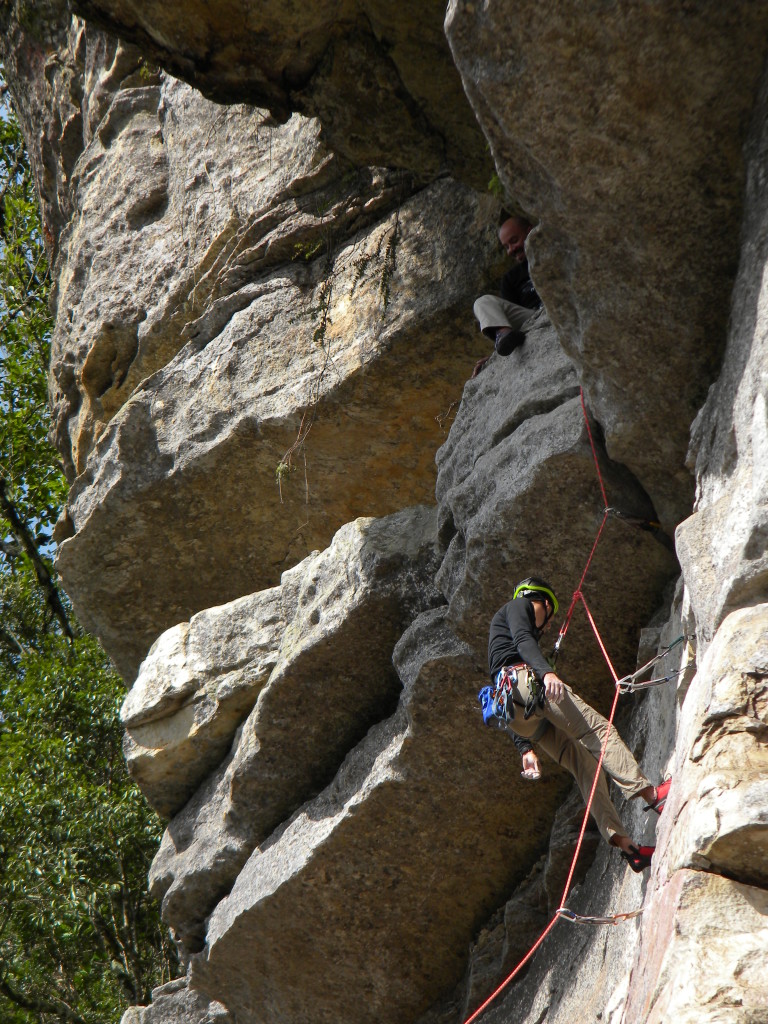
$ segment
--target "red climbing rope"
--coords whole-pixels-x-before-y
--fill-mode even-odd
[[[584,398],[583,389],[580,389],[580,397],[583,416],[587,431],[598,481],[603,501],[603,517],[580,579],[576,588],[554,647],[553,654],[556,657],[567,632],[579,598],[583,601],[582,588],[596,551],[608,518],[612,511],[609,507],[606,490],[601,473],[595,445]]]
[[[547,926],[526,955],[482,1004],[463,1023],[472,1024],[508,985],[528,962],[561,917],[570,888],[583,841],[602,765],[616,710],[620,690],[615,687],[615,694],[608,720],[608,726],[597,763],[592,786],[587,803],[576,846],[558,909]],[[581,594],[581,599],[586,609],[601,648],[604,652],[615,681],[618,679],[608,658],[597,628]]]
[[[597,475],[603,499],[604,509],[607,510],[608,506],[607,494],[601,474],[592,432],[585,403],[583,389],[580,387],[580,398],[583,416],[589,438]]]
[[[562,916],[582,845],[608,741],[612,728],[620,691],[616,684],[613,703],[607,721],[608,725],[598,760],[578,839],[558,909],[549,923],[525,956],[483,1003],[463,1023],[472,1024],[508,985],[529,961]],[[590,566],[609,514],[607,497],[600,470],[583,394],[581,389],[581,403],[604,504],[604,514],[580,581],[573,595],[569,610],[555,646],[556,654],[565,635],[577,603],[581,601],[600,648],[614,681],[618,685],[619,679],[581,589]],[[616,915],[620,917],[631,915]]]

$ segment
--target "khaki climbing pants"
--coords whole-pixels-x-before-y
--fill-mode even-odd
[[[529,319],[538,313],[540,309],[530,309],[513,303],[491,294],[486,294],[478,298],[474,304],[474,314],[479,323],[481,331],[494,341],[496,328],[510,327],[519,332]]]
[[[546,700],[544,707],[538,707],[528,720],[524,719],[522,706],[528,699],[527,673],[521,670],[518,674],[518,685],[514,691],[515,715],[511,728],[521,737],[529,739],[550,757],[573,775],[586,804],[591,790],[596,766],[608,726],[607,720],[566,686],[566,693],[559,705]],[[614,834],[623,835],[627,833],[611,800],[605,776],[607,772],[628,799],[636,796],[650,783],[641,772],[633,756],[613,727],[609,737],[591,811],[602,836],[609,841]]]

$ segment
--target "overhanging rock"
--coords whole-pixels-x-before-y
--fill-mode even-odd
[[[220,103],[247,102],[270,108],[281,120],[292,110],[320,117],[332,148],[357,163],[405,167],[429,177],[447,166],[455,176],[483,188],[492,172],[483,139],[466,98],[443,33],[444,0],[423,0],[417,5],[402,5],[393,0],[322,0],[301,7],[272,1],[255,6],[243,0],[235,0],[224,8],[199,0],[178,3],[153,0],[138,5],[128,0],[79,0],[73,5],[87,20],[139,45],[142,52]]]
[[[87,625],[97,633],[125,678],[133,679],[141,659],[160,632],[200,610],[275,584],[283,571],[315,548],[327,544],[337,528],[362,512],[384,514],[433,497],[432,453],[440,432],[435,418],[454,402],[470,369],[475,340],[465,314],[476,286],[463,258],[468,249],[487,254],[492,204],[445,180],[430,187],[336,254],[332,269],[319,259],[308,265],[292,263],[249,285],[237,285],[235,299],[221,299],[196,327],[197,334],[167,366],[145,381],[107,425],[70,493],[69,514],[75,534],[61,544],[58,565],[69,592]],[[389,303],[384,307],[381,288],[388,282]],[[409,266],[407,286],[396,268]],[[448,212],[451,227],[446,238],[443,226]]]

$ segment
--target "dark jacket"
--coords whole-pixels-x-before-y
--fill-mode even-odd
[[[492,618],[489,634],[488,654],[489,668],[492,681],[501,668],[508,665],[526,663],[542,680],[544,675],[552,670],[541,651],[538,642],[541,632],[535,624],[535,609],[530,599],[521,597],[508,602]],[[533,748],[529,741],[512,732],[512,737],[521,756]]]
[[[536,291],[530,278],[528,263],[524,262],[515,264],[504,276],[501,283],[501,297],[508,301],[529,309],[537,309],[542,305],[541,300]]]
[[[542,631],[536,626],[534,608],[531,599],[520,597],[505,604],[494,616],[490,625],[488,653],[490,675],[492,679],[500,669],[506,665],[525,663],[541,678],[548,672],[553,670],[542,653],[538,643]]]

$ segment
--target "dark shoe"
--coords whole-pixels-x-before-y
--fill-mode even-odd
[[[498,331],[495,342],[495,351],[501,356],[508,356],[516,348],[523,344],[525,340],[525,336],[524,332],[515,330],[510,328],[504,332]]]
[[[626,860],[633,871],[638,873],[651,866],[651,860],[656,848],[651,846],[630,846],[630,853],[620,851],[622,857]]]
[[[653,810],[660,815],[663,811],[672,779],[668,778],[655,789],[655,799],[649,804],[645,805],[644,809],[647,811]]]

